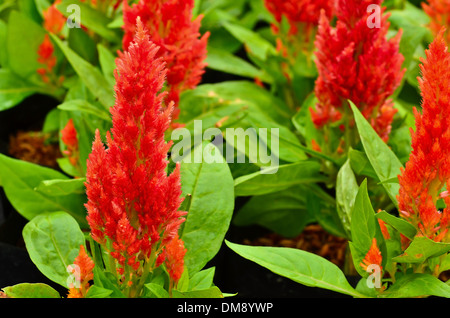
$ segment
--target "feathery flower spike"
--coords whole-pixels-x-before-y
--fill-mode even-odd
[[[361,261],[360,265],[366,272],[367,270],[369,265],[375,265],[380,266],[380,269],[382,269],[381,265],[382,263],[382,255],[377,245],[377,239],[373,238],[371,247],[370,248],[362,262]]]
[[[103,144],[98,131],[88,160],[86,179],[88,222],[91,228],[92,237],[106,248],[108,241],[112,243],[109,252],[115,260],[118,274],[122,275],[121,282],[127,286],[136,287],[139,280],[146,273],[142,269],[154,268],[156,259],[163,263],[165,257],[161,256],[166,246],[176,235],[186,213],[178,210],[182,202],[179,164],[169,176],[166,172],[167,162],[167,153],[172,143],[165,143],[164,134],[170,125],[173,102],[163,109],[162,104],[166,94],[160,92],[163,87],[166,72],[163,59],[157,57],[158,47],[151,42],[144,26],[138,17],[135,37],[125,52],[120,54],[116,62],[116,104],[111,108],[113,126],[106,139],[107,150]],[[131,278],[123,275],[125,272],[132,273]]]
[[[44,40],[40,45],[37,52],[38,53],[38,57],[37,61],[44,66],[36,70],[39,75],[40,75],[42,80],[46,83],[50,83],[54,81],[53,68],[56,66],[57,60],[54,54],[54,47],[48,35],[49,34],[45,34]]]
[[[444,37],[445,30],[443,27],[441,31],[426,51],[426,59],[422,59],[421,71],[423,76],[418,78],[422,99],[422,113],[414,108],[416,128],[414,132],[411,128],[412,144],[412,150],[409,160],[399,176],[400,188],[398,198],[400,215],[414,225],[421,235],[437,241],[449,241],[448,231],[450,222],[450,197],[441,190],[446,185],[448,189],[450,185],[450,119],[448,115],[450,110],[450,55]],[[446,205],[442,212],[437,209],[436,203],[442,197]]]
[[[206,49],[209,32],[201,36],[199,32],[202,15],[192,20],[193,0],[142,0],[131,6],[124,0],[123,4],[124,18],[124,26],[123,49],[127,50],[134,36],[137,16],[148,29],[151,41],[161,48],[157,51],[157,57],[162,57],[166,63],[167,73],[167,88],[168,94],[165,101],[166,105],[174,101],[174,110],[173,119],[178,118],[178,106],[180,95],[183,91],[194,88],[200,83],[205,67]]]
[[[59,35],[63,28],[65,23],[66,23],[66,19],[63,14],[59,11],[57,7],[61,2],[61,0],[57,0],[45,10],[43,11],[44,27],[47,31],[56,35]]]
[[[402,31],[388,41],[386,37],[389,26],[388,18],[390,14],[381,14],[381,27],[370,28],[367,23],[371,13],[367,11],[368,6],[372,4],[381,5],[382,0],[337,0],[335,13],[337,17],[336,27],[330,26],[330,20],[322,10],[315,43],[317,48],[316,55],[316,63],[319,75],[315,87],[315,94],[319,101],[315,108],[311,110],[312,119],[318,128],[341,119],[348,110],[347,100],[351,100],[360,110],[365,117],[371,124],[383,140],[387,141],[391,128],[393,117],[396,112],[389,97],[399,85],[405,70],[401,69],[404,58],[399,52],[399,43]]]
[[[61,131],[61,138],[62,142],[66,145],[67,149],[63,153],[68,157],[70,162],[73,166],[77,166],[79,158],[79,147],[77,133],[72,119],[69,119],[66,125]]]
[[[430,18],[430,22],[428,26],[435,36],[439,33],[442,27],[446,27],[447,30],[450,27],[450,0],[428,0],[421,3],[422,7],[424,11]],[[450,43],[450,34],[446,31],[444,37],[447,43]]]
[[[93,280],[93,270],[95,266],[93,261],[87,254],[83,245],[81,245],[80,248],[79,255],[75,258],[74,265],[78,266],[79,271],[72,267],[72,273],[78,281],[79,286],[70,286],[69,291],[68,298],[84,298],[86,295],[90,287],[89,281]]]

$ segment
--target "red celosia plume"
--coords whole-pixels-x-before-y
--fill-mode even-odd
[[[361,261],[360,265],[366,272],[370,265],[376,265],[380,267],[380,271],[383,268],[381,267],[382,261],[382,255],[377,245],[377,239],[373,238],[371,247],[370,248],[362,262]]]
[[[177,107],[180,95],[185,90],[195,88],[199,83],[204,72],[206,65],[204,61],[206,57],[206,49],[209,32],[201,36],[199,32],[202,15],[193,20],[192,13],[194,2],[193,0],[141,0],[136,4],[129,6],[127,0],[124,0],[123,4],[124,18],[124,26],[123,49],[127,50],[131,42],[135,32],[136,22],[137,17],[139,17],[148,30],[151,41],[160,47],[156,55],[163,58],[166,63],[167,71],[167,82],[166,82],[168,94],[166,98],[166,105],[172,101],[176,104],[173,117],[177,119],[178,111]]]
[[[69,291],[68,298],[84,298],[86,295],[90,287],[90,281],[93,280],[93,270],[95,266],[93,261],[87,254],[83,245],[81,244],[79,254],[75,259],[74,264],[78,269],[71,267],[71,271],[72,275],[74,275],[76,280],[78,280],[77,284],[80,286],[73,285],[69,287]]]
[[[73,166],[77,166],[79,158],[79,147],[77,133],[72,119],[69,119],[66,125],[61,131],[61,138],[62,142],[66,145],[67,149],[63,153],[68,156],[70,162]]]
[[[419,235],[426,236],[437,241],[449,240],[448,230],[450,223],[450,199],[447,192],[442,191],[444,186],[450,187],[450,120],[449,116],[450,110],[450,55],[444,37],[444,30],[443,28],[426,52],[426,59],[422,59],[421,71],[423,77],[418,79],[422,97],[422,114],[414,108],[416,127],[414,132],[411,128],[412,142],[412,150],[409,160],[399,176],[400,191],[398,197],[400,214],[418,229]],[[441,197],[445,202],[447,207],[440,211],[436,208],[436,203]]]
[[[63,28],[65,23],[66,23],[66,19],[63,14],[59,11],[57,7],[61,2],[61,0],[57,0],[45,10],[43,12],[43,17],[44,21],[43,25],[45,29],[49,32],[54,34],[59,35]]]
[[[290,27],[289,33],[292,35],[300,31],[307,31],[313,26],[318,26],[320,13],[322,9],[330,20],[334,11],[333,1],[327,0],[265,0],[264,2],[267,9],[274,17],[278,24],[280,24],[284,16],[287,20]],[[272,29],[276,34],[280,28],[276,25],[272,25]]]
[[[443,26],[448,29],[450,26],[450,0],[428,0],[425,2],[421,2],[422,7],[425,12],[430,18],[429,27],[434,34],[436,36],[440,31]],[[447,31],[445,37],[447,43],[450,43],[450,35]]]
[[[143,24],[138,20],[135,37],[124,53],[119,53],[119,57],[116,61],[116,104],[111,108],[113,127],[107,135],[107,150],[102,142],[98,131],[88,160],[86,180],[88,220],[93,238],[105,247],[108,240],[112,247],[109,251],[117,262],[117,270],[119,274],[130,271],[139,276],[137,269],[160,256],[166,246],[176,235],[186,213],[178,210],[182,201],[179,166],[168,176],[166,171],[167,163],[167,154],[171,144],[164,141],[164,133],[170,126],[173,103],[163,108],[162,103],[166,93],[160,92],[163,87],[166,71],[163,59],[157,57],[159,48],[151,42]],[[134,278],[124,277],[124,281]]]
[[[54,73],[54,68],[57,64],[57,60],[54,54],[54,47],[52,43],[48,34],[45,34],[44,40],[40,45],[37,52],[38,56],[37,61],[44,66],[37,69],[37,71],[44,83],[57,85],[61,83],[63,79],[63,76],[58,77]]]
[[[316,63],[319,75],[316,82],[315,93],[319,101],[315,108],[311,110],[312,118],[315,124],[319,128],[327,124],[340,120],[347,111],[348,104],[345,100],[351,100],[358,108],[382,138],[387,141],[391,128],[393,117],[396,111],[393,107],[392,101],[388,99],[399,85],[405,70],[401,69],[404,58],[399,52],[399,44],[401,32],[389,40],[385,39],[389,28],[388,14],[380,14],[380,28],[374,27],[372,28],[367,24],[372,12],[366,12],[369,5],[381,5],[382,0],[337,0],[335,13],[337,18],[336,27],[332,27],[326,14],[322,11],[319,24],[319,28],[315,43],[317,48],[316,57]]]

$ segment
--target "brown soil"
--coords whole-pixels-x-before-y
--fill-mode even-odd
[[[37,131],[19,131],[15,134],[10,136],[8,153],[13,157],[21,160],[53,168],[57,168],[58,166],[56,159],[62,157],[58,144],[49,142],[50,135]]]

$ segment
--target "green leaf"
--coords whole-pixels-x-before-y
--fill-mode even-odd
[[[96,285],[92,285],[86,294],[85,298],[105,298],[109,297],[112,293],[112,291],[108,289],[103,288]]]
[[[351,148],[349,151],[348,157],[350,161],[350,164],[352,169],[357,175],[370,177],[371,178],[378,181],[378,177],[365,153]]]
[[[206,263],[214,257],[220,248],[230,223],[234,207],[234,193],[233,178],[226,162],[215,163],[207,163],[203,159],[201,163],[193,163],[181,162],[181,179],[183,196],[190,195],[191,197],[187,218],[184,224],[181,236],[187,250],[185,257],[185,263],[190,274],[192,275],[202,269]],[[200,145],[195,149],[206,149],[206,144]]]
[[[38,24],[22,13],[17,11],[12,11],[9,17],[7,31],[6,46],[8,61],[8,68],[15,74],[16,74],[22,78],[30,79],[31,78],[38,78],[38,75],[36,71],[41,65],[37,62],[38,56],[37,51],[45,36],[45,30]]]
[[[223,297],[222,293],[218,287],[214,286],[207,289],[190,291],[182,292],[177,291],[179,290],[173,290],[173,298],[223,298]]]
[[[418,273],[414,273],[403,276],[399,279],[393,285],[380,295],[380,297],[393,298],[408,298],[429,296],[433,296],[450,298],[450,286],[446,284],[437,278],[431,275],[427,274]]]
[[[67,288],[68,284],[69,273],[67,267],[72,264],[79,253],[80,246],[85,244],[84,235],[75,219],[65,212],[51,212],[38,215],[26,224],[23,230],[23,235],[27,250],[32,261],[43,274],[51,280]]]
[[[111,118],[108,112],[107,112],[103,109],[101,109],[93,104],[92,104],[85,100],[77,99],[75,100],[70,100],[58,105],[58,109],[64,110],[67,111],[78,111],[89,114],[93,115],[103,120],[107,121],[111,121]]]
[[[42,283],[22,283],[12,286],[3,288],[3,290],[8,297],[13,298],[61,298],[58,292],[50,286]]]
[[[336,265],[321,257],[312,253],[297,249],[273,247],[251,246],[241,245],[225,241],[228,247],[243,257],[264,267],[275,273],[307,286],[322,288],[349,295],[355,297],[366,297],[357,292],[348,282],[344,274]]]
[[[400,233],[404,235],[408,238],[412,240],[415,236],[417,232],[417,231],[414,226],[410,223],[402,219],[390,214],[385,211],[381,211],[376,214],[376,217],[382,220],[393,227],[394,228]]]
[[[111,86],[114,86],[115,84],[114,70],[116,69],[115,58],[116,58],[111,51],[101,44],[97,44],[97,49],[99,53],[99,60],[100,64],[103,74],[108,82]]]
[[[13,74],[10,70],[6,69],[0,69],[0,111],[2,111],[12,107],[18,104],[27,97],[37,92],[41,91],[41,88],[33,84],[31,84],[19,77]]]
[[[318,162],[305,160],[297,163],[289,164],[266,168],[264,170],[240,177],[235,180],[235,196],[247,196],[267,194],[283,190],[295,185],[308,183],[321,182],[326,181],[326,177],[320,174],[320,170],[321,166]]]
[[[170,297],[168,292],[164,289],[164,287],[159,284],[155,283],[148,283],[144,285],[151,293],[151,296],[157,298],[168,298]]]
[[[84,187],[85,178],[77,178],[75,179],[69,179],[59,180],[61,179],[46,180],[42,181],[36,188],[36,192],[37,191],[50,196],[63,196],[71,194],[79,194],[81,195],[85,193],[85,185]]]
[[[362,276],[366,275],[359,265],[371,247],[373,238],[376,238],[379,247],[383,255],[386,255],[386,248],[384,240],[369,197],[367,187],[367,180],[364,180],[361,184],[355,200],[353,209],[351,213],[351,240],[350,245],[352,252],[353,261],[357,270]]]
[[[121,41],[121,37],[120,33],[106,26],[112,22],[111,19],[104,15],[101,11],[96,9],[88,4],[82,2],[77,0],[63,0],[57,7],[61,13],[67,17],[70,17],[74,12],[73,10],[69,10],[68,6],[73,5],[77,5],[79,8],[80,16],[81,20],[81,24],[85,26],[99,35],[103,38],[109,41],[118,43]]]
[[[215,269],[216,268],[212,267],[211,268],[205,269],[198,272],[193,275],[189,280],[189,286],[188,290],[201,290],[206,289],[212,286],[215,273]]]
[[[342,223],[348,235],[350,235],[351,231],[351,213],[353,209],[355,199],[357,195],[359,188],[357,183],[356,178],[350,165],[350,160],[348,159],[345,163],[340,169],[337,175],[336,184],[336,197],[337,209]]]
[[[108,82],[98,68],[92,65],[82,58],[66,45],[59,38],[53,34],[49,34],[63,52],[69,62],[75,71],[82,80],[86,86],[95,97],[97,97],[101,104],[109,111],[109,108],[114,105],[115,101],[113,87]]]
[[[397,196],[399,189],[399,184],[395,183],[385,183],[384,181],[397,177],[400,173],[403,166],[397,157],[375,131],[363,116],[355,105],[350,101],[349,101],[353,111],[359,134],[367,156],[382,185],[394,204],[398,207]]]
[[[101,269],[96,265],[94,268],[94,286],[96,286],[104,289],[111,290],[112,292],[109,296],[112,298],[125,298],[125,297],[118,286],[117,283],[115,276],[111,273],[110,272],[106,272]]]
[[[233,224],[240,226],[246,226],[256,224],[260,225],[286,237],[293,237],[299,234],[307,224],[313,220],[308,210],[305,194],[309,191],[309,184],[291,187],[281,191],[252,197],[236,214],[233,219]]]
[[[404,252],[404,253],[394,258],[393,257],[393,261],[401,263],[423,263],[429,258],[430,258],[442,255],[450,251],[450,243],[446,243],[436,242],[426,237],[420,236],[416,236]]]
[[[267,83],[271,83],[272,79],[265,73],[261,70],[255,67],[255,66],[225,50],[208,47],[208,53],[206,61],[208,68],[239,76],[248,77],[252,79],[257,78]]]
[[[74,217],[82,227],[88,227],[86,219],[86,212],[84,207],[85,199],[85,195],[75,194],[71,194],[64,196],[50,196],[34,190],[44,181],[51,180],[69,180],[65,175],[55,170],[24,161],[11,158],[0,154],[0,177],[6,196],[16,210],[27,219],[30,220],[42,213],[56,211],[65,211]]]
[[[241,26],[237,24],[233,24],[226,21],[223,25],[233,36],[245,45],[248,51],[259,59],[263,61],[267,59],[268,55],[275,55],[277,54],[276,50],[271,43],[266,40],[256,33],[251,30]]]

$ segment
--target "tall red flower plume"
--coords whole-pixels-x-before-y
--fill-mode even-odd
[[[117,66],[115,91],[116,101],[111,110],[113,127],[107,135],[107,150],[103,144],[98,131],[88,160],[86,179],[88,221],[91,228],[92,237],[106,248],[108,241],[112,243],[109,252],[116,260],[118,273],[131,272],[139,276],[138,269],[157,257],[162,252],[164,247],[177,233],[186,213],[178,210],[182,202],[179,164],[169,176],[166,172],[168,151],[171,144],[164,141],[164,134],[170,125],[173,102],[163,109],[162,103],[166,93],[159,93],[163,87],[166,72],[163,59],[157,57],[158,47],[150,41],[142,23],[138,20],[136,33],[133,41],[124,53],[119,53],[119,57],[116,61]],[[123,276],[124,282],[131,278]]]
[[[205,60],[207,51],[206,49],[209,32],[201,36],[199,32],[202,16],[198,16],[196,19],[192,20],[192,12],[194,5],[194,0],[141,0],[136,4],[129,6],[127,0],[124,0],[123,4],[124,18],[124,26],[123,49],[127,50],[135,32],[136,20],[138,16],[149,31],[151,41],[161,48],[157,53],[157,57],[162,57],[166,63],[167,70],[167,87],[168,95],[166,98],[166,105],[172,101],[175,103],[174,120],[178,117],[178,105],[180,94],[185,90],[195,88],[200,82],[206,66]]]
[[[389,28],[388,14],[383,14],[385,8],[382,9],[379,28],[375,27],[371,28],[369,24],[372,12],[368,11],[369,5],[381,5],[382,0],[337,0],[335,13],[337,17],[336,27],[330,26],[330,19],[322,12],[315,44],[317,48],[316,57],[316,63],[319,75],[315,87],[315,93],[319,101],[315,108],[311,110],[312,118],[315,124],[319,128],[327,124],[340,120],[347,111],[348,104],[345,100],[351,100],[358,108],[382,138],[387,141],[391,128],[393,117],[396,111],[393,107],[392,101],[388,99],[399,85],[405,70],[401,69],[404,58],[399,52],[399,44],[401,32],[389,40],[385,39]]]
[[[399,176],[400,189],[398,197],[400,215],[418,229],[420,235],[439,241],[449,239],[448,231],[450,223],[450,198],[447,192],[441,192],[444,185],[450,190],[450,120],[449,116],[450,110],[450,54],[443,36],[445,31],[443,28],[426,52],[426,59],[422,59],[421,71],[423,77],[418,79],[422,97],[422,113],[414,109],[416,128],[414,132],[411,128],[412,144],[412,150],[409,160]],[[436,201],[441,198],[445,199],[446,207],[443,211],[439,211],[436,206]]]
[[[428,0],[425,2],[421,2],[422,7],[424,11],[430,18],[429,27],[434,34],[436,36],[440,31],[443,26],[448,29],[450,26],[450,0]],[[445,38],[447,43],[450,43],[450,34],[447,32],[445,32]]]
[[[94,278],[93,271],[95,265],[93,261],[87,254],[83,245],[81,244],[79,254],[75,259],[74,264],[78,269],[71,267],[71,272],[75,277],[78,282],[79,286],[74,286],[76,285],[69,286],[69,291],[68,298],[84,298],[86,295],[90,287],[90,281]]]

